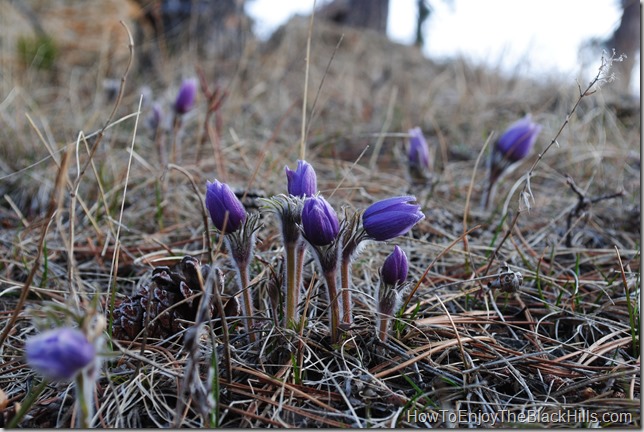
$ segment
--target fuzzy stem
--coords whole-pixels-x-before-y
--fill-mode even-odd
[[[297,318],[296,315],[299,298],[299,288],[300,288],[297,269],[299,262],[297,254],[298,248],[297,243],[290,243],[285,245],[286,273],[286,305],[285,326],[287,327],[292,324],[294,324]]]
[[[166,149],[166,133],[164,129],[159,125],[156,129],[154,136],[154,140],[156,148],[158,153],[159,161],[161,167],[165,167],[168,163]]]
[[[339,314],[339,309],[337,289],[337,270],[329,270],[324,273],[329,298],[330,320],[331,339],[332,343],[337,342],[338,338]]]
[[[380,341],[386,342],[388,335],[388,331],[390,319],[389,317],[383,314],[379,313],[377,315],[377,326],[376,324],[377,335]]]
[[[80,372],[76,377],[75,381],[76,401],[78,408],[78,424],[80,429],[87,429],[91,428],[91,419],[92,415],[91,411],[92,401],[91,396],[85,387],[85,383],[86,377],[84,372]]]
[[[351,277],[351,266],[353,259],[358,252],[361,244],[366,239],[366,233],[363,228],[358,229],[360,215],[355,213],[347,230],[343,232],[343,239],[341,251],[340,278],[342,293],[342,305],[343,313],[342,322],[345,324],[352,324]]]
[[[249,337],[250,342],[252,343],[256,341],[256,337],[255,333],[251,331],[254,326],[253,318],[254,313],[251,293],[249,287],[249,268],[247,263],[243,263],[237,262],[236,264],[241,293],[242,307],[247,319],[244,322],[245,329]]]
[[[341,268],[341,278],[342,300],[342,308],[343,312],[342,321],[345,324],[351,324],[352,320],[351,303],[350,277],[351,273],[351,255],[347,255],[342,257]]]
[[[303,241],[298,242],[297,251],[296,278],[295,276],[296,281],[296,285],[298,288],[298,294],[299,292],[299,288],[303,286],[303,272],[304,260],[306,252],[306,246]]]
[[[176,115],[174,120],[172,141],[170,163],[176,164],[180,162],[180,152],[181,152],[180,148],[181,142],[180,144],[179,136],[182,120],[180,115]]]

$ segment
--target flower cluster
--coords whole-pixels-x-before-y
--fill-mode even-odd
[[[284,272],[282,292],[287,307],[272,306],[273,310],[286,310],[282,321],[287,328],[298,324],[299,297],[302,287],[302,270],[307,244],[323,276],[329,302],[330,334],[332,342],[338,341],[340,323],[350,325],[352,321],[351,283],[350,272],[352,262],[364,241],[388,241],[408,233],[424,216],[414,196],[399,196],[378,201],[370,206],[363,212],[357,212],[340,219],[331,204],[317,192],[317,179],[315,171],[308,162],[300,160],[295,171],[285,167],[288,195],[279,195],[266,200],[266,208],[280,217],[284,250]],[[215,180],[207,183],[206,205],[214,225],[225,237],[233,263],[238,269],[241,292],[245,293],[244,303],[246,307],[247,322],[252,322],[253,311],[251,290],[248,285],[248,267],[252,254],[253,234],[258,228],[257,224],[248,224],[249,217],[241,203],[228,186]],[[384,276],[400,282],[391,284],[398,287],[407,276],[406,258],[400,247],[395,247],[393,258],[385,266]],[[252,325],[246,325],[246,331],[251,333]]]

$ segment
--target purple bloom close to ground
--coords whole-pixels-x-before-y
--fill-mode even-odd
[[[312,166],[304,160],[297,160],[298,165],[296,171],[290,170],[286,165],[285,172],[287,177],[288,189],[289,194],[298,197],[313,196],[317,190],[317,181],[316,174]]]
[[[503,155],[508,161],[515,162],[521,160],[529,154],[542,128],[542,126],[532,121],[531,117],[529,114],[508,127],[508,129],[500,136],[495,145],[495,150]]]
[[[409,140],[409,148],[408,157],[410,166],[422,170],[429,170],[429,148],[424,136],[419,126],[408,131],[410,137]]]
[[[96,354],[94,345],[88,341],[86,337],[80,330],[72,328],[59,328],[44,332],[27,340],[25,347],[27,362],[31,368],[50,380],[70,380],[82,369],[94,361]]]
[[[408,270],[408,264],[407,257],[403,250],[398,246],[396,245],[393,252],[386,258],[383,264],[381,273],[383,282],[389,285],[394,286],[403,284],[407,278]]]
[[[158,103],[154,103],[151,111],[147,119],[147,126],[155,133],[163,121],[163,111],[161,105]]]
[[[405,234],[419,221],[425,217],[419,205],[415,204],[416,198],[412,196],[400,196],[379,201],[371,205],[362,215],[363,226],[367,234],[373,239],[379,241],[386,241]]]
[[[305,200],[302,213],[302,226],[306,237],[309,242],[316,246],[324,246],[333,242],[337,236],[339,231],[339,223],[337,215],[335,211],[327,201],[322,196],[310,197]]]
[[[215,227],[220,231],[228,233],[237,231],[246,219],[247,214],[243,205],[227,184],[215,180],[214,183],[207,181],[207,187],[205,203]],[[228,214],[226,223],[226,214]]]
[[[174,109],[176,113],[181,115],[185,114],[192,109],[195,101],[197,90],[197,86],[198,84],[196,78],[190,78],[183,81],[176,99],[174,105]]]

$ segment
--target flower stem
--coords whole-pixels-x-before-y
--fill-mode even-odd
[[[304,242],[300,241],[299,240],[297,248],[297,254],[296,275],[295,277],[296,281],[296,285],[298,288],[298,294],[300,289],[303,285],[303,272],[304,260],[306,252],[306,246]]]
[[[285,326],[288,327],[293,324],[294,324],[297,318],[296,315],[299,298],[299,291],[300,287],[298,277],[298,273],[302,274],[300,270],[299,273],[297,269],[300,263],[298,259],[298,247],[297,243],[290,243],[285,245],[286,265],[286,305]]]
[[[327,271],[324,273],[325,281],[327,287],[329,299],[330,319],[331,340],[334,344],[338,339],[339,313],[339,306],[337,290],[337,282],[336,277],[337,275],[335,270],[331,271]]]
[[[177,155],[180,154],[180,146],[181,144],[179,135],[182,121],[180,116],[176,116],[174,121],[173,128],[172,136],[171,153],[170,162],[174,164],[179,163],[180,156]]]
[[[390,319],[382,314],[379,313],[377,319],[377,334],[379,341],[386,342],[388,335],[388,331],[389,323]]]
[[[85,387],[85,383],[86,377],[84,372],[80,372],[76,377],[75,381],[76,401],[78,408],[78,426],[82,429],[87,429],[91,428],[91,419],[92,415],[91,410],[92,400],[91,396]]]
[[[241,290],[242,308],[246,316],[246,320],[244,322],[245,329],[249,337],[251,343],[256,341],[256,336],[252,329],[254,325],[252,318],[254,313],[251,293],[249,287],[248,263],[236,263],[239,280],[240,290]]]
[[[352,320],[351,305],[351,258],[348,254],[347,256],[343,256],[341,263],[341,278],[342,300],[342,311],[343,309],[342,322],[345,324],[351,324]]]

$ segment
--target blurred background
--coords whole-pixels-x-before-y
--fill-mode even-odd
[[[407,45],[419,44],[427,57],[438,60],[460,56],[476,64],[482,64],[511,73],[518,71],[534,77],[544,74],[562,75],[567,78],[580,76],[589,79],[599,64],[598,52],[602,49],[620,48],[629,54],[628,69],[633,69],[632,77],[624,87],[634,94],[640,93],[639,42],[639,2],[635,0],[594,0],[591,5],[585,0],[546,0],[534,1],[490,0],[483,2],[475,0],[398,0],[394,2],[382,1],[387,7],[386,34],[394,41]],[[295,14],[309,14],[313,7],[313,1],[289,0],[252,0],[247,2],[246,11],[255,20],[254,31],[261,38],[268,38],[272,32]],[[626,10],[623,32],[629,28],[632,33],[624,36],[633,40],[638,49],[624,48],[625,43],[609,46],[611,42],[615,44],[613,37],[621,22]],[[325,12],[333,7],[349,9],[358,7],[357,3],[376,4],[373,0],[362,2],[319,0],[315,3]]]
[[[640,44],[640,6],[638,0],[594,0],[590,2],[583,0],[527,0],[523,1],[501,0],[387,0],[318,0],[315,4],[324,16],[339,16],[348,12],[361,14],[363,9],[380,7],[386,10],[386,24],[384,29],[391,40],[408,45],[420,45],[424,54],[429,58],[443,60],[459,56],[473,63],[500,69],[510,74],[518,72],[534,77],[546,74],[572,78],[590,79],[597,69],[601,50],[614,48],[629,57],[620,70],[624,74],[632,69],[632,78],[622,75],[622,88],[634,94],[640,94],[639,48]],[[309,15],[313,8],[313,1],[293,0],[248,0],[245,11],[253,18],[255,35],[264,40],[295,14]],[[620,41],[619,36],[629,40]]]
[[[156,62],[157,52],[189,46],[207,47],[206,54],[230,58],[232,53],[242,51],[244,32],[251,31],[261,41],[267,41],[275,31],[295,15],[308,15],[316,6],[316,18],[347,26],[372,29],[401,44],[419,46],[424,56],[442,62],[458,56],[475,65],[484,65],[512,75],[517,73],[539,78],[543,75],[557,75],[569,82],[575,79],[586,80],[596,73],[602,50],[615,51],[628,57],[614,68],[617,78],[616,88],[620,93],[640,94],[640,5],[638,0],[522,0],[395,0],[217,0],[114,0],[98,3],[69,0],[38,1],[28,0],[11,0],[0,5],[2,27],[2,59],[5,64],[7,52],[18,46],[18,54],[27,63],[34,64],[34,60],[45,66],[53,58],[52,49],[69,56],[80,44],[86,52],[94,39],[97,50],[113,49],[102,46],[124,36],[117,21],[131,22],[143,64]],[[80,55],[91,63],[91,55]]]

